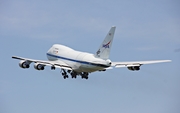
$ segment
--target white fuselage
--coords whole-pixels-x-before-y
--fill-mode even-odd
[[[72,69],[78,72],[92,72],[100,70],[105,70],[103,69],[107,68],[111,66],[111,62],[108,58],[108,60],[104,60],[100,58],[95,57],[94,55],[89,53],[77,51],[70,48],[66,46],[57,44],[55,44],[48,50],[47,55],[48,60],[53,61],[57,61],[59,60],[63,62],[72,67]]]

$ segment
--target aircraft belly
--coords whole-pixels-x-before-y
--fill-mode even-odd
[[[80,66],[81,65],[77,63],[72,61],[63,60],[63,62],[64,62],[71,67],[72,67],[73,70],[75,70],[79,69]]]
[[[81,65],[78,70],[82,72],[92,72],[97,71],[101,69],[103,68],[101,68],[96,66],[86,65]]]
[[[79,63],[70,61],[64,61],[65,63],[72,67],[72,69],[78,72],[93,72],[99,70],[103,69],[101,68],[103,67],[99,67],[91,65]]]

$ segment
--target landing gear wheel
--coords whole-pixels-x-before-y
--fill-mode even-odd
[[[77,78],[77,73],[75,71],[71,71],[73,72],[70,72],[72,78]]]
[[[51,66],[51,70],[55,70],[55,66],[53,66],[55,65]]]
[[[68,75],[64,75],[64,77],[63,75],[64,79],[68,78]]]
[[[88,76],[83,75],[82,78],[83,79],[88,79]]]
[[[85,78],[83,79],[88,79],[88,73],[86,72],[82,72],[81,75],[82,79]]]
[[[72,76],[72,78],[76,78],[76,76]]]

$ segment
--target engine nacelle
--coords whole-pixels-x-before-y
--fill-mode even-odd
[[[44,70],[45,65],[38,63],[34,63],[34,68],[37,70]]]
[[[19,62],[19,66],[22,68],[29,68],[30,67],[30,63],[26,62],[28,61],[22,60]]]
[[[129,70],[136,71],[140,70],[140,66],[130,66],[132,67],[127,67]]]

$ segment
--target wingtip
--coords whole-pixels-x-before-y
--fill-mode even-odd
[[[172,60],[162,60],[162,62],[172,62]]]
[[[172,60],[167,60],[167,62],[172,62]]]

